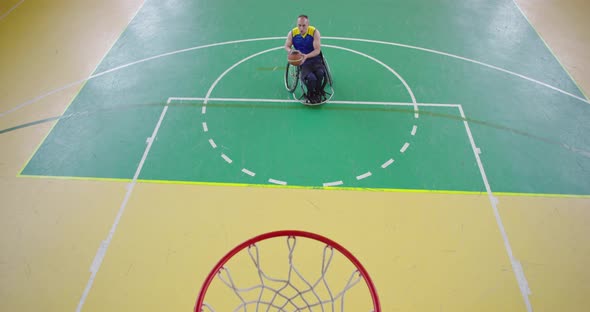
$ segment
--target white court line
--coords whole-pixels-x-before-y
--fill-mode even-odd
[[[185,49],[177,50],[142,59],[133,62],[118,66],[90,76],[86,79],[79,80],[68,84],[53,90],[22,103],[7,111],[0,113],[0,117],[6,115],[31,104],[55,93],[84,82],[131,66],[153,60],[182,53],[196,50],[225,45],[250,42],[271,40],[275,40],[279,39],[284,40],[284,37],[268,37],[266,38],[260,38],[237,40],[198,46]],[[130,24],[145,3],[144,1],[133,18],[129,23]],[[203,107],[202,114],[205,114],[207,108]],[[103,58],[108,54],[108,51]]]
[[[246,174],[253,177],[255,176],[255,173],[245,168],[244,167],[241,171]]]
[[[410,145],[407,141],[403,146],[400,151],[401,153],[405,153],[405,152],[409,146]]]
[[[414,125],[412,129],[411,134],[413,137],[416,133],[417,129],[417,125]]]
[[[370,171],[368,172],[363,174],[356,177],[357,180],[361,180],[371,176],[373,174]]]
[[[531,293],[525,276],[519,261],[514,256],[510,243],[497,207],[498,199],[494,197],[481,160],[465,115],[462,106],[459,106],[459,110],[464,123],[465,128],[477,163],[487,192],[490,203],[491,203],[496,220],[503,239],[504,245],[508,255],[521,292],[528,312],[532,312],[532,306],[528,297]]]
[[[204,132],[208,132],[208,127],[206,122],[202,122],[203,130]]]
[[[371,43],[395,46],[405,48],[417,50],[449,57],[472,63],[493,69],[510,75],[515,76],[551,89],[558,92],[584,102],[590,104],[590,101],[558,88],[515,72],[510,71],[502,68],[475,60],[453,54],[426,48],[398,43],[373,40],[356,38],[336,37],[322,37],[322,39],[330,39],[348,41],[364,42]]]
[[[418,107],[416,104],[416,100],[415,96],[413,92],[407,83],[401,75],[400,75],[393,69],[386,64],[379,60],[367,54],[351,49],[343,47],[331,45],[324,45],[324,46],[342,50],[350,52],[355,54],[360,55],[373,61],[379,64],[384,67],[401,81],[411,98],[415,113],[416,111],[415,118],[418,118]],[[203,109],[209,100],[211,94],[217,85],[223,78],[226,75],[232,70],[241,64],[253,58],[266,53],[277,50],[284,49],[284,46],[280,46],[261,51],[253,54],[242,59],[231,66],[224,71],[213,83],[208,90],[203,101]]]
[[[4,116],[40,100],[50,95],[67,88],[101,76],[110,73],[138,64],[149,61],[190,51],[219,46],[233,44],[259,41],[280,40],[284,40],[284,36],[279,37],[275,37],[257,38],[238,40],[217,43],[177,50],[157,55],[122,65],[113,68],[90,76],[86,79],[78,80],[38,96],[32,99],[19,104],[5,112],[0,113],[0,117]],[[543,86],[586,103],[590,105],[590,101],[555,87],[542,82],[514,72],[495,66],[471,59],[431,49],[391,42],[355,38],[333,37],[324,37],[324,39],[343,40],[363,42],[395,46],[418,50],[425,52],[437,54],[469,62],[496,70],[518,77]]]
[[[16,4],[12,7],[5,13],[1,16],[0,15],[0,20],[4,19],[7,16],[14,10],[24,2],[26,0],[22,0]]]
[[[397,106],[415,106],[436,107],[458,107],[458,104],[446,104],[430,103],[426,103],[394,102],[385,102],[363,101],[330,101],[329,104],[342,104],[347,105],[345,104],[356,105],[360,104],[363,105],[374,105]]]
[[[221,154],[221,157],[227,162],[231,164],[231,163],[234,161],[227,156],[228,155],[223,154]]]
[[[265,50],[251,55],[237,62],[233,65],[227,69],[213,82],[205,96],[204,103],[205,104],[207,104],[209,98],[212,92],[221,79],[228,73],[236,67],[243,63],[259,55],[270,52],[275,50],[284,49],[284,46],[279,46],[281,47],[276,47]]]
[[[264,99],[242,98],[209,98],[207,99],[209,102],[216,101],[241,102],[267,102],[288,103],[301,103],[295,100],[275,99]],[[201,97],[170,97],[167,99],[174,101],[203,101],[207,98]]]
[[[287,182],[283,181],[277,180],[271,178],[267,181],[274,184],[283,185],[287,185]]]
[[[384,169],[386,168],[394,162],[394,159],[389,159],[389,160],[385,162],[385,163],[380,166]]]
[[[261,51],[248,56],[238,61],[225,70],[212,84],[208,90],[203,101],[203,110],[209,102],[212,93],[218,83],[232,70],[241,64],[253,58],[272,51],[281,50],[285,47],[280,46]],[[326,45],[326,46],[354,53],[370,59],[386,68],[390,72],[396,76],[402,83],[405,87],[411,98],[416,118],[419,110],[415,96],[406,81],[393,69],[381,61],[369,55],[355,50],[337,46]],[[323,186],[333,186],[341,184],[342,181],[326,183]],[[184,101],[188,101],[188,98],[181,98],[173,97],[175,98],[169,98],[170,102],[172,99]],[[227,162],[231,164],[231,161],[223,155],[222,156]],[[358,176],[356,180],[360,180]],[[370,176],[370,174],[366,176]]]
[[[108,248],[114,236],[115,231],[119,223],[136,183],[146,158],[156,137],[158,130],[167,111],[170,100],[168,100],[155,127],[151,137],[146,140],[147,146],[137,168],[131,183],[128,185],[126,194],[106,239],[101,242],[90,268],[91,275],[76,308],[76,312],[80,312],[90,291]],[[92,75],[88,79],[80,80],[74,82],[53,90],[43,95],[37,97],[18,106],[4,113],[0,113],[0,117],[17,110],[50,95],[68,88],[79,83],[82,83],[92,78]],[[119,39],[135,18],[143,7],[146,1],[143,1],[135,13],[119,36]],[[111,47],[103,57],[94,70],[95,71],[106,56],[112,49],[118,39],[111,45]]]
[[[94,78],[116,71],[138,64],[149,61],[161,58],[191,51],[213,47],[234,44],[252,42],[258,41],[279,40],[285,40],[285,37],[268,37],[264,38],[257,38],[237,40],[230,41],[210,44],[205,45],[201,46],[197,46],[173,51],[161,54],[146,58],[119,66],[113,68],[91,76],[91,78]]]
[[[258,41],[271,40],[284,40],[284,36],[279,37],[259,38],[230,41],[200,46],[169,52],[146,58],[119,66],[90,76],[89,78],[75,81],[41,95],[17,105],[7,111],[0,113],[1,117],[25,107],[55,93],[84,82],[121,69],[152,60],[181,53],[205,48],[230,44]],[[437,54],[454,58],[469,62],[496,70],[524,79],[548,88],[586,103],[590,103],[588,100],[572,94],[547,84],[520,74],[478,61],[455,55],[430,49],[396,43],[372,40],[336,37],[324,37],[324,39],[344,40],[366,42],[397,46]],[[80,311],[87,294],[86,290],[79,304],[77,311]],[[483,168],[477,154],[476,155],[480,169],[483,174]],[[95,275],[95,273],[89,281],[88,290]],[[527,308],[531,307],[526,296]],[[127,195],[126,199],[122,205],[122,209],[126,205]],[[465,121],[466,128],[469,134],[471,133]],[[440,106],[438,105],[421,105],[424,106]],[[491,197],[491,189],[487,192]],[[497,211],[497,207],[493,204],[495,211]],[[147,146],[152,146],[150,141]],[[205,107],[203,107],[203,113],[205,113]],[[473,141],[471,146],[475,147]],[[511,260],[513,258],[510,250]],[[515,266],[515,262],[513,262],[513,269]],[[483,181],[487,182],[486,177]],[[508,241],[506,237],[505,243]],[[133,190],[133,187],[128,188]],[[505,236],[505,231],[502,235]]]
[[[20,104],[4,112],[0,112],[0,118],[41,100],[42,99],[69,88],[79,84],[80,84],[99,76],[95,75],[90,75],[88,78],[75,81],[62,86],[35,97]],[[108,51],[104,54],[100,62],[96,66],[93,71],[94,72],[96,71],[102,62],[110,52],[122,35],[132,22],[143,7],[146,1],[143,1],[135,13],[117,39],[112,44]]]
[[[150,138],[147,141],[147,146],[136,170],[132,180],[128,186],[124,199],[120,206],[119,210],[106,239],[102,241],[93,261],[90,269],[91,275],[77,307],[76,312],[80,312],[90,291],[91,288],[105,256],[108,248],[113,238],[118,225],[121,219],[127,204],[130,198],[146,159],[167,111],[169,105],[166,105],[163,110]]]
[[[494,212],[498,226],[502,235],[506,249],[508,254],[520,288],[527,307],[527,311],[533,311],[528,297],[530,291],[527,282],[519,262],[514,258],[512,250],[509,243],[508,238],[497,208],[497,201],[493,195],[482,163],[478,153],[479,150],[475,145],[471,132],[461,105],[457,104],[412,103],[388,102],[366,102],[344,101],[334,101],[335,104],[355,104],[378,105],[411,106],[417,105],[420,106],[443,107],[457,107],[463,120],[470,143],[473,149],[476,160]],[[289,100],[255,99],[224,98],[209,98],[210,101],[259,102],[296,102]],[[169,99],[203,101],[205,98],[171,98]],[[380,166],[385,169],[395,161],[392,158]],[[342,181],[324,183],[324,186],[332,186],[341,185]],[[409,147],[409,142],[402,147],[402,154]]]
[[[411,97],[412,103],[416,103],[416,99],[414,94],[413,92],[403,77],[400,75],[393,69],[389,66],[378,59],[376,58],[361,52],[351,49],[332,45],[328,45],[324,44],[324,46],[338,49],[346,51],[360,55],[373,61],[379,64],[384,67],[398,78],[402,83]],[[417,113],[418,109],[418,106],[414,105],[415,110]]]
[[[214,148],[217,148],[217,146],[213,139],[209,139],[209,141],[210,145]]]
[[[234,98],[215,98],[193,97],[171,97],[167,100],[174,101],[190,101],[203,102],[207,99],[207,102],[249,102],[272,103],[300,103],[299,101],[293,100],[278,99]],[[330,101],[329,104],[355,105],[396,106],[410,106],[437,107],[453,107],[457,108],[461,105],[457,104],[429,103],[394,102],[363,101]]]

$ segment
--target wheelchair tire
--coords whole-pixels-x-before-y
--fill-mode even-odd
[[[298,66],[291,65],[290,63],[287,63],[285,74],[285,86],[288,91],[292,93],[294,92],[297,86],[299,81],[299,77],[300,69]]]
[[[325,84],[327,83],[327,84],[331,86],[333,85],[333,81],[330,68],[329,67],[327,60],[324,58],[323,57],[323,61],[326,73],[326,77],[324,85],[325,88]]]

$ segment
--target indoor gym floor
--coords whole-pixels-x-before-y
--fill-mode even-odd
[[[241,2],[147,1],[61,2],[4,1],[0,7],[1,72],[0,117],[2,232],[0,307],[8,311],[58,310],[111,311],[190,311],[202,281],[217,259],[233,246],[254,235],[277,229],[299,229],[323,234],[343,244],[361,260],[374,279],[385,311],[584,311],[590,306],[590,270],[589,221],[590,195],[590,105],[584,94],[590,89],[588,74],[588,31],[580,24],[589,4],[518,1],[534,29],[514,1],[447,1],[440,3],[425,0],[403,5],[379,2],[340,4],[261,2],[253,8]],[[331,104],[313,110],[292,101],[283,86],[284,52],[280,49],[298,14],[304,9],[322,33],[325,53],[335,79],[335,96]]]

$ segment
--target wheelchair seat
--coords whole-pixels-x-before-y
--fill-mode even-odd
[[[293,94],[293,98],[306,105],[320,105],[326,103],[332,98],[334,93],[332,77],[328,63],[322,51],[319,55],[325,74],[322,80],[320,90],[317,94],[311,94],[302,80],[301,73],[301,67],[293,65],[287,62],[285,77],[285,86],[288,91]],[[298,85],[300,85],[301,91],[301,95],[297,96],[295,93]]]

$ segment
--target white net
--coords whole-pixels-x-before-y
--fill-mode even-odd
[[[264,269],[261,263],[260,241],[247,247],[247,253],[242,253],[243,260],[237,256],[216,272],[218,285],[208,290],[201,311],[310,311],[345,311],[345,307],[350,311],[373,311],[371,297],[367,287],[354,287],[363,280],[363,276],[353,264],[332,247],[316,241],[312,244],[306,243],[303,251],[296,257],[295,249],[298,242],[305,239],[288,236],[286,240],[286,256],[283,239],[276,240],[283,242],[282,251],[277,250],[278,246],[269,247],[273,259],[288,259],[280,261],[269,261]],[[238,273],[231,272],[229,266],[235,266]],[[245,270],[246,260],[250,268]],[[249,276],[245,271],[250,271]]]

